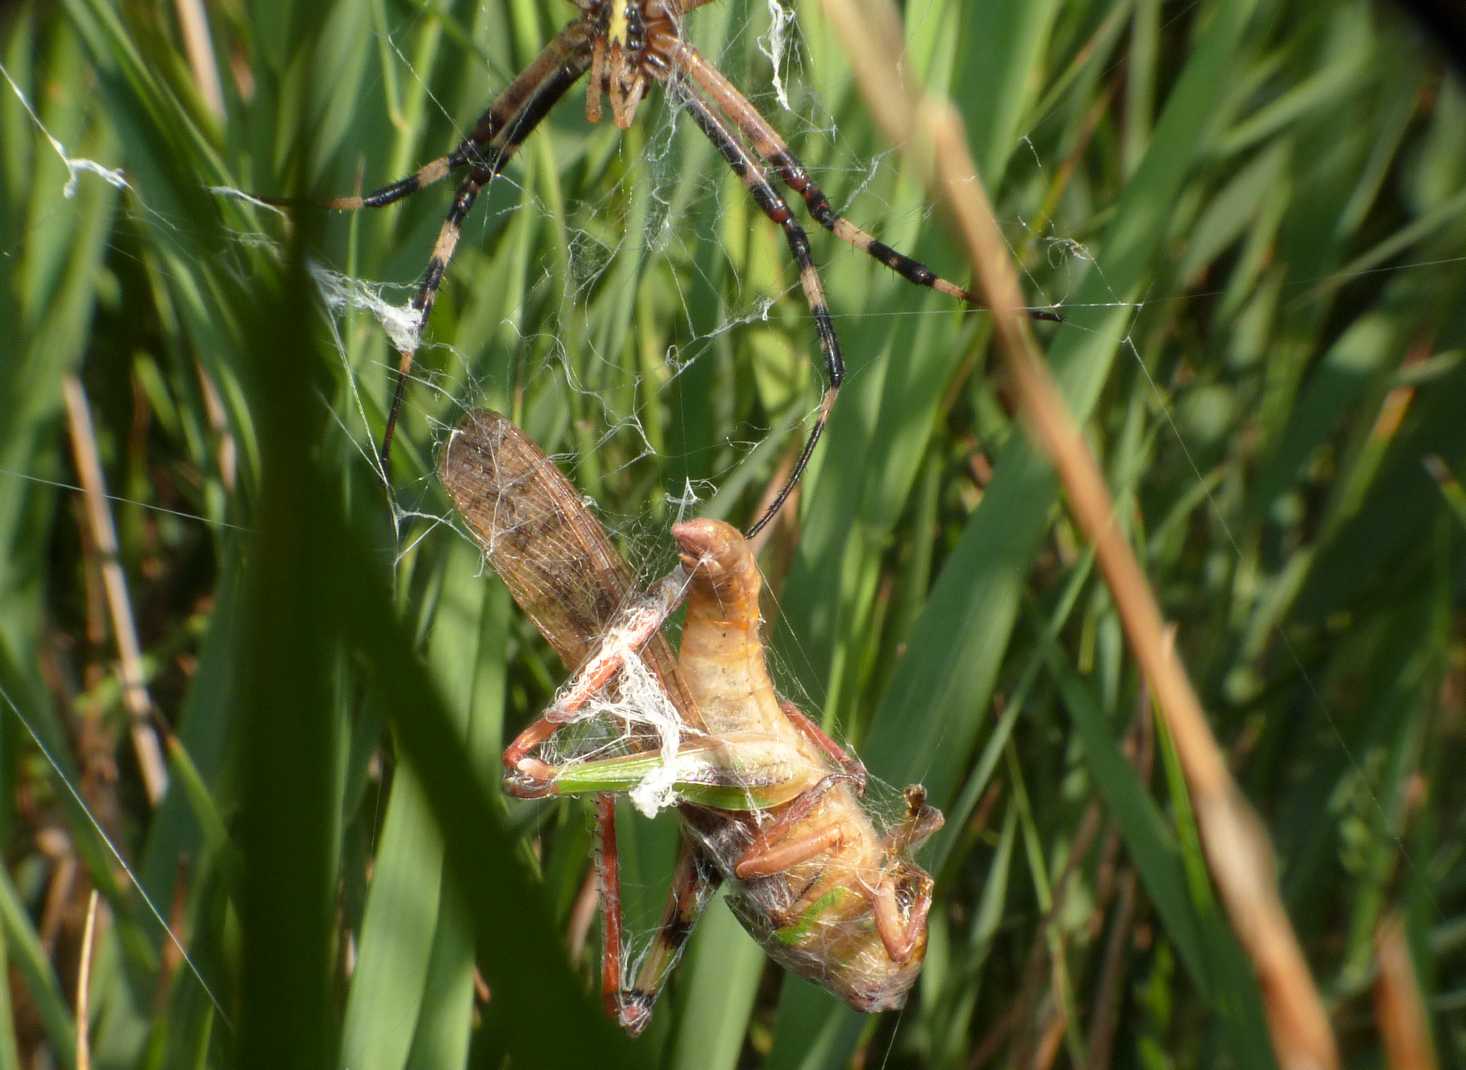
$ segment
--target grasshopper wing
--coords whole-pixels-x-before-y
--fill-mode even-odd
[[[634,573],[568,479],[531,439],[500,413],[482,410],[469,413],[453,432],[439,458],[439,475],[464,521],[515,599],[570,670],[576,670],[595,650],[599,639],[615,621],[620,610],[638,594]],[[678,710],[687,715],[693,707],[667,640],[658,632],[641,649],[641,657]]]

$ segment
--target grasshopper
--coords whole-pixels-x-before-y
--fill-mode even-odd
[[[608,1010],[633,1036],[643,1028],[701,910],[721,882],[729,883],[727,902],[747,930],[774,960],[868,1013],[902,1006],[921,969],[933,881],[910,856],[943,822],[918,784],[904,789],[905,812],[889,829],[879,829],[863,802],[867,779],[864,765],[773,689],[760,636],[761,574],[745,537],[721,520],[695,519],[672,526],[681,565],[644,596],[637,591],[633,572],[562,472],[504,416],[481,410],[465,417],[440,452],[439,476],[491,565],[573,675],[550,708],[521,732],[503,753],[504,785],[516,797],[595,795],[603,926],[602,991]],[[644,812],[675,804],[684,833],[667,909],[650,948],[628,978],[622,938],[614,795],[628,793]],[[632,733],[626,753],[547,762],[545,746],[568,725],[595,717],[598,700],[625,710],[628,701],[664,708]],[[663,621],[685,600],[686,613],[678,655],[662,634]]]

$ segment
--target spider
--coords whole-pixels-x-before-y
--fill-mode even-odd
[[[714,0],[571,0],[580,11],[492,103],[453,151],[422,166],[414,173],[367,194],[328,200],[327,207],[349,210],[382,207],[405,198],[453,173],[464,172],[411,305],[418,314],[418,332],[426,326],[444,275],[459,243],[463,222],[479,194],[500,173],[519,147],[581,76],[590,71],[585,113],[590,124],[599,122],[607,99],[615,126],[628,129],[651,82],[663,83],[742,181],[761,211],[783,230],[811,313],[822,358],[825,383],[818,413],[796,461],[780,489],[747,533],[752,538],[776,515],[800,479],[826,426],[845,374],[841,350],[807,234],[768,177],[771,170],[788,189],[798,194],[817,223],[910,281],[971,304],[979,303],[973,292],[939,276],[922,263],[895,250],[840,215],[779,134],[732,82],[681,36],[682,16]],[[382,468],[386,469],[395,428],[414,357],[413,347],[402,348],[381,443]],[[1061,316],[1049,309],[1029,309],[1033,319],[1061,322]]]

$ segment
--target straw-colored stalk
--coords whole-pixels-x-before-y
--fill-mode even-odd
[[[952,216],[981,294],[993,312],[997,347],[1012,377],[1017,402],[1029,428],[1057,469],[1076,521],[1091,540],[1132,649],[1173,738],[1188,779],[1210,868],[1235,930],[1257,973],[1277,1057],[1285,1070],[1331,1070],[1339,1065],[1337,1047],[1328,1018],[1279,894],[1271,848],[1264,827],[1235,784],[1184,666],[1166,636],[1167,626],[1141,567],[1115,523],[1116,511],[1098,465],[1039,354],[1023,309],[1025,302],[1005,244],[968,148],[962,120],[950,101],[910,90],[903,73],[911,70],[892,43],[903,39],[899,17],[890,0],[824,0],[824,9],[842,39],[868,105],[889,138],[905,147],[933,194]]]

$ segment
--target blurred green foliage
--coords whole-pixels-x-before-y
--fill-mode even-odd
[[[420,355],[387,494],[372,458],[394,355],[371,308],[323,310],[321,268],[359,305],[407,301],[448,204],[447,184],[378,213],[270,212],[220,190],[320,197],[384,183],[443,153],[573,9],[540,0],[208,3],[203,51],[178,21],[194,4],[21,0],[0,17],[0,353],[0,814],[6,850],[0,1068],[76,1059],[75,982],[84,891],[98,886],[111,911],[94,950],[89,1029],[94,1066],[564,1066],[774,1067],[1026,1065],[1056,1044],[1071,1064],[1261,1066],[1269,1062],[1258,990],[1210,890],[1185,793],[1106,596],[1045,464],[1012,421],[1003,382],[986,369],[989,317],[905,284],[810,224],[851,372],[824,445],[766,552],[782,681],[890,783],[926,782],[949,821],[927,858],[939,876],[927,968],[907,1011],[870,1019],[771,967],[720,904],[712,906],[646,1037],[621,1041],[594,1006],[595,940],[571,960],[564,946],[590,853],[585,804],[509,805],[495,785],[502,742],[542,705],[559,675],[553,659],[451,525],[431,472],[434,446],[463,405],[507,406],[595,501],[648,576],[667,555],[664,526],[691,491],[699,511],[745,522],[805,429],[819,390],[812,326],[783,242],[696,130],[655,94],[630,132],[588,126],[575,90],[473,212]],[[1404,917],[1443,1066],[1466,1062],[1466,798],[1449,769],[1466,755],[1461,607],[1466,425],[1466,96],[1416,26],[1372,3],[907,0],[910,76],[955,98],[1035,304],[1061,303],[1068,322],[1038,332],[1098,454],[1236,774],[1273,835],[1285,897],[1351,1066],[1383,1065],[1372,1007],[1375,932],[1387,914]],[[797,31],[781,49],[760,0],[718,0],[688,17],[688,35],[754,97],[850,218],[950,275],[966,274],[919,190],[871,127],[817,0],[793,2]],[[170,792],[155,806],[144,795],[62,397],[69,377],[85,387],[152,699],[169,744]],[[622,850],[634,924],[652,925],[670,868],[674,823],[626,821]],[[140,891],[165,914],[198,973],[182,965]],[[123,171],[122,190],[63,156]],[[99,827],[134,869],[140,889],[115,865]]]

